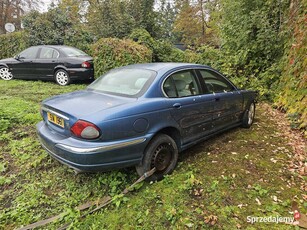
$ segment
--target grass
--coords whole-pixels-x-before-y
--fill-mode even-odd
[[[0,229],[14,229],[61,213],[65,213],[60,220],[44,227],[46,229],[55,229],[67,222],[71,222],[70,229],[77,229],[205,229],[210,227],[216,229],[292,229],[296,227],[280,223],[247,223],[247,216],[257,216],[261,217],[278,216],[292,217],[290,203],[294,200],[299,203],[301,213],[307,213],[307,205],[303,198],[298,176],[288,171],[287,167],[292,155],[292,150],[278,130],[277,121],[270,117],[266,107],[259,103],[255,122],[251,129],[236,128],[214,138],[199,144],[181,154],[179,163],[173,174],[156,183],[147,183],[123,198],[119,197],[116,202],[96,213],[79,218],[83,213],[74,210],[75,207],[89,200],[95,200],[107,195],[115,197],[126,187],[136,180],[137,176],[133,168],[94,174],[75,174],[72,170],[52,159],[48,155],[41,147],[36,137],[35,124],[41,120],[39,112],[40,102],[44,99],[57,94],[83,89],[86,85],[78,84],[62,87],[50,82],[28,81],[0,81]]]

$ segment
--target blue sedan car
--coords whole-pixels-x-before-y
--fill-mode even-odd
[[[37,132],[42,145],[52,157],[78,171],[102,171],[131,166],[136,166],[137,173],[141,175],[155,167],[157,171],[148,179],[153,180],[159,180],[174,170],[178,157],[178,153],[213,135],[237,126],[248,127],[252,125],[255,113],[255,102],[258,92],[239,89],[219,72],[207,66],[184,63],[152,63],[132,65],[115,69],[102,76],[84,90],[61,95],[50,98],[42,102],[41,113],[44,120],[37,124]]]

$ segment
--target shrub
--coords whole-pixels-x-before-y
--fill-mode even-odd
[[[220,67],[221,57],[221,51],[212,47],[204,45],[204,46],[199,47],[197,50],[197,52],[200,56],[200,58],[201,64],[208,65],[214,68],[218,68]]]
[[[203,64],[203,62],[201,58],[201,55],[200,54],[195,52],[191,50],[185,50],[184,53],[185,58],[185,62],[190,63]]]
[[[138,43],[144,45],[148,48],[154,51],[156,44],[156,42],[152,37],[147,30],[139,28],[138,29],[134,29],[129,36],[129,38]]]
[[[26,42],[24,37],[25,37],[23,32],[16,32],[14,33],[6,34],[4,35],[0,35],[0,59],[9,58],[7,57],[12,57],[20,52],[24,49],[26,48]]]
[[[134,29],[128,38],[132,39],[141,45],[145,45],[148,48],[153,51],[152,60],[154,62],[183,62],[185,61],[185,57],[184,52],[174,47],[170,42],[164,41],[160,41],[154,40],[150,34],[144,29]]]
[[[306,72],[307,66],[307,61],[306,57],[307,49],[307,38],[306,21],[307,19],[306,14],[307,2],[305,1],[301,8],[300,5],[294,7],[290,13],[293,18],[289,22],[287,26],[288,38],[288,42],[284,56],[281,63],[282,71],[278,85],[279,85],[278,89],[279,93],[276,98],[275,102],[277,106],[286,110],[292,122],[297,123],[293,126],[300,128],[305,131],[305,135],[307,138],[307,76]]]
[[[170,43],[165,41],[158,41],[157,40],[156,45],[154,52],[154,58],[156,62],[183,62],[185,61],[185,57],[184,52],[177,48],[173,48],[175,47]]]
[[[145,46],[139,44],[129,39],[125,39],[123,40],[115,38],[102,38],[92,45],[92,54],[94,58],[95,69],[96,77],[114,68],[127,65],[136,63],[140,63],[151,62],[152,53],[150,49]]]

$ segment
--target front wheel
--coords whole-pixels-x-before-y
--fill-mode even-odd
[[[156,169],[155,173],[146,180],[150,181],[158,181],[162,179],[166,175],[172,173],[177,163],[178,157],[178,149],[176,144],[174,140],[169,136],[165,134],[159,134],[152,139],[149,144],[145,150],[144,156],[140,165],[136,166],[136,171],[140,176],[154,168]]]
[[[0,67],[0,77],[4,80],[9,80],[13,79],[13,75],[12,74],[7,67]]]
[[[56,83],[62,86],[68,85],[70,82],[70,78],[68,73],[66,73],[68,72],[62,69],[58,70],[55,73],[55,79]]]
[[[243,116],[242,125],[242,127],[247,128],[251,127],[251,126],[253,123],[255,115],[255,104],[253,101],[245,112]]]

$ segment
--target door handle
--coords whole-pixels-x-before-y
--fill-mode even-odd
[[[176,103],[172,106],[177,109],[181,108],[181,104],[180,103]]]
[[[219,101],[220,99],[220,97],[216,97],[215,100],[215,101]]]

